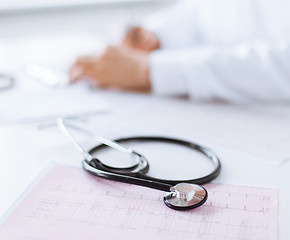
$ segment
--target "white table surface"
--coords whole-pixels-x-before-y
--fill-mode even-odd
[[[247,106],[238,106],[214,103],[196,103],[185,100],[169,99],[143,95],[121,93],[106,91],[96,91],[111,107],[107,113],[97,115],[77,122],[110,138],[122,136],[139,135],[143,134],[148,135],[154,134],[178,137],[197,142],[212,148],[220,157],[222,161],[222,171],[220,175],[214,182],[250,186],[279,188],[279,220],[278,225],[279,239],[289,239],[290,233],[288,226],[290,219],[290,209],[287,203],[290,201],[289,182],[290,163],[286,162],[281,166],[274,165],[286,156],[290,156],[290,148],[284,147],[290,143],[286,133],[290,131],[290,106],[267,106],[263,105]],[[55,126],[47,127],[41,130],[36,127],[40,124],[17,124],[5,125],[1,124],[0,129],[0,142],[1,146],[0,155],[1,166],[0,171],[0,215],[2,216],[11,205],[40,173],[46,169],[50,162],[54,162],[78,166],[80,167],[81,156],[60,133]],[[146,156],[153,154],[152,168],[149,173],[154,176],[184,177],[192,177],[186,169],[190,169],[173,163],[175,158],[168,159],[171,155],[166,155],[166,161],[172,163],[177,172],[172,171],[172,168],[164,168],[165,161],[162,152],[158,151],[159,146],[150,146],[144,149]],[[197,175],[207,171],[209,166],[202,165],[193,173]],[[186,160],[185,164],[195,169],[197,164]],[[82,142],[88,145],[92,143],[81,138]],[[186,156],[179,152],[179,159]],[[270,133],[274,127],[276,134]],[[280,154],[280,150],[285,153]]]

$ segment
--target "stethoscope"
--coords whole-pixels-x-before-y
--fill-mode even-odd
[[[186,210],[196,208],[204,204],[207,200],[208,194],[205,188],[200,185],[210,182],[218,176],[221,170],[221,164],[217,156],[209,149],[194,143],[174,138],[150,136],[120,138],[113,141],[97,135],[86,129],[70,123],[66,122],[62,119],[58,119],[57,123],[60,130],[82,154],[84,157],[82,164],[83,168],[88,172],[94,175],[111,180],[133,184],[147,187],[166,192],[163,199],[164,203],[169,207],[176,210]],[[138,153],[132,149],[125,146],[126,143],[135,142],[160,142],[180,145],[201,153],[207,157],[214,164],[214,170],[207,175],[199,178],[186,180],[169,180],[156,178],[148,176],[149,166],[148,160],[142,154]],[[111,148],[127,154],[131,156],[133,160],[133,164],[128,167],[115,167],[107,165],[93,155],[107,148]],[[79,131],[89,136],[94,138],[101,143],[87,152],[70,133],[69,128],[75,130]]]

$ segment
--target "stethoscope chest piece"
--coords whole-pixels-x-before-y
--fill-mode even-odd
[[[186,183],[180,183],[170,188],[170,192],[166,192],[163,199],[165,204],[169,207],[178,210],[186,210],[195,208],[200,206],[205,203],[206,200],[208,195],[206,190],[202,187],[198,185],[194,184]]]

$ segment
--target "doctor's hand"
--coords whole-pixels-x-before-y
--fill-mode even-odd
[[[147,30],[140,27],[133,27],[127,32],[122,44],[128,47],[135,49],[137,49],[149,52],[156,50],[160,48],[160,43],[157,37],[151,32]]]
[[[139,51],[123,46],[108,46],[102,54],[98,55],[89,55],[81,57],[71,66],[69,72],[71,83],[83,79],[87,79],[94,85],[104,88],[113,88],[123,90],[143,92],[150,92],[149,69],[149,53],[144,51]]]

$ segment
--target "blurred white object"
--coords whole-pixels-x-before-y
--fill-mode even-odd
[[[0,123],[25,123],[34,122],[53,121],[58,117],[81,118],[96,114],[108,112],[109,106],[96,92],[81,84],[75,84],[71,86],[63,88],[41,88],[26,90],[14,88],[13,91],[4,91],[1,93],[0,110],[1,108],[0,117]]]
[[[13,76],[9,74],[4,73],[0,73],[0,91],[9,89],[13,88],[15,80]]]
[[[29,64],[26,69],[26,73],[31,77],[38,80],[46,85],[50,86],[51,87],[58,87],[65,86],[69,84],[69,78],[67,73],[61,71],[53,70],[39,64]]]
[[[34,0],[27,0],[23,1],[19,0],[11,0],[9,1],[0,1],[0,12],[7,12],[22,11],[29,10],[50,9],[67,8],[78,7],[82,6],[81,7],[85,6],[89,7],[93,6],[111,4],[125,4],[132,3],[153,2],[157,0],[44,0],[40,1]]]
[[[39,75],[35,73],[44,73],[50,75],[52,74],[47,72],[67,72],[68,68],[76,59],[78,57],[82,55],[97,53],[103,50],[105,46],[105,40],[99,35],[93,33],[77,32],[63,32],[65,33],[53,34],[30,35],[17,39],[13,39],[9,41],[0,41],[0,70],[7,72],[11,69],[15,71],[24,70],[25,72],[29,69],[37,76]],[[9,59],[8,64],[6,59]],[[1,64],[4,64],[5,69]]]

